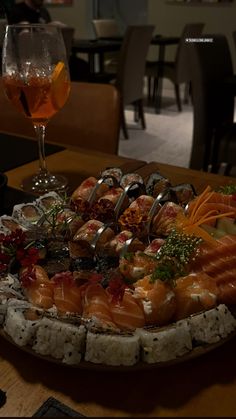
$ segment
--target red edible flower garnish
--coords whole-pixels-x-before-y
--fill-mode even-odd
[[[19,248],[16,252],[16,258],[20,263],[23,267],[24,267],[36,264],[39,258],[39,253],[38,249],[37,249],[33,247],[27,249],[23,248]]]
[[[128,288],[127,284],[124,281],[121,276],[117,275],[115,275],[110,279],[109,284],[108,288],[107,286],[107,291],[111,296],[112,297],[111,299],[112,303],[117,303],[122,301],[125,291],[126,288]]]
[[[88,279],[89,282],[92,283],[98,283],[102,281],[103,277],[103,275],[102,274],[92,273]]]
[[[24,244],[26,237],[26,236],[25,232],[20,229],[16,229],[15,231],[7,235],[1,234],[0,237],[0,241],[4,247],[9,247],[7,246],[16,247]]]
[[[0,273],[5,273],[7,271],[11,258],[11,256],[2,252],[0,252]]]

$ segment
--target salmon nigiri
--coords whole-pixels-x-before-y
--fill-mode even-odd
[[[146,324],[154,324],[160,326],[162,326],[170,322],[174,314],[176,308],[176,304],[175,295],[171,286],[164,282],[158,279],[153,282],[150,275],[139,280],[134,284],[135,290],[135,297],[141,300],[144,308],[145,318]]]
[[[117,328],[116,327],[113,321],[110,309],[110,305],[108,300],[108,296],[106,292],[100,283],[90,283],[84,288],[83,297],[83,308],[82,317],[86,319],[94,319],[98,320],[99,325],[107,327]]]
[[[126,290],[121,301],[111,302],[110,306],[111,308],[111,312],[113,320],[116,325],[123,330],[127,329],[131,330],[139,327],[143,327],[145,324],[145,318],[143,309],[141,303],[136,299],[135,299],[130,291]]]
[[[26,295],[30,302],[39,307],[46,309],[52,307],[54,303],[53,298],[53,284],[50,280],[44,268],[39,265],[35,265],[23,268],[20,273],[20,280],[23,287]]]
[[[192,273],[187,276],[177,279],[174,289],[176,299],[176,303],[175,320],[179,320],[187,317],[192,314],[215,307],[217,303],[218,293],[218,288],[214,280],[203,272],[201,273]]]
[[[82,313],[82,304],[81,291],[81,287],[77,285],[73,277],[72,272],[68,271],[66,272],[58,273],[51,279],[54,283],[54,302],[57,308],[60,313],[64,313],[68,312],[80,314]]]

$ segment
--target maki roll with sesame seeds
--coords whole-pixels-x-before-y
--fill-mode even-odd
[[[86,339],[85,360],[92,363],[108,365],[113,366],[130,366],[134,365],[139,361],[140,357],[140,351],[139,338],[137,335],[133,335],[101,333],[98,332],[88,331]]]
[[[228,308],[225,304],[221,304],[216,307],[210,310],[203,312],[194,314],[189,317],[190,332],[194,345],[197,346],[204,344],[210,344],[218,342],[226,337],[236,329],[236,320]]]
[[[150,364],[155,363],[163,363],[168,361],[173,360],[184,355],[188,353],[192,350],[192,341],[189,324],[187,320],[183,320],[168,326],[164,328],[151,328],[137,329],[135,334],[139,337],[141,346],[142,358],[143,361]]]

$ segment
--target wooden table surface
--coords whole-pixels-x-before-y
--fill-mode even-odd
[[[80,184],[86,177],[93,176],[99,176],[101,171],[108,167],[120,167],[124,173],[131,172],[138,169],[143,166],[145,162],[128,158],[103,153],[94,151],[93,152],[80,148],[65,150],[51,155],[46,158],[48,169],[52,172],[62,174],[66,176],[69,182],[69,190],[70,192]],[[22,181],[25,177],[29,176],[37,172],[38,168],[38,161],[34,161],[22,166],[6,172],[8,179],[8,185],[20,189]]]
[[[60,365],[40,359],[23,351],[0,337],[0,388],[7,393],[7,402],[0,410],[1,417],[13,416],[17,417],[32,416],[45,400],[52,396],[86,416],[134,417],[141,416],[148,417],[169,416],[173,417],[210,416],[235,416],[236,408],[236,355],[236,338],[232,339],[223,345],[200,357],[189,361],[163,368],[150,367],[145,370],[119,371],[104,371],[93,369],[87,370]],[[73,183],[78,184],[81,179],[91,174],[95,174],[106,166],[118,165],[129,170],[136,170],[145,177],[157,170],[169,177],[173,184],[191,182],[199,192],[208,184],[216,187],[236,180],[199,172],[191,171],[157,163],[151,163],[147,165],[133,160],[99,154],[93,155],[85,152],[77,153],[70,151],[64,151],[48,158],[49,167],[56,169],[69,176]],[[7,172],[10,186],[19,186],[22,177],[36,169],[36,163],[32,164]]]

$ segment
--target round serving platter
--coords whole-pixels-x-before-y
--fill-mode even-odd
[[[65,366],[69,366],[73,368],[97,370],[131,371],[167,367],[191,360],[207,353],[221,346],[233,338],[236,334],[236,317],[234,307],[227,308],[227,303],[213,306],[216,301],[212,304],[203,306],[205,311],[195,313],[186,318],[171,324],[161,323],[168,325],[163,327],[152,325],[133,330],[132,326],[128,329],[112,331],[97,328],[96,313],[89,319],[92,323],[88,324],[86,317],[67,316],[70,310],[66,311],[65,318],[57,313],[44,311],[40,320],[40,324],[32,325],[34,334],[28,334],[24,341],[24,335],[25,327],[18,316],[21,311],[20,306],[15,308],[11,305],[7,309],[5,326],[0,326],[0,336],[21,350],[43,360]],[[101,221],[95,217],[89,218],[88,225],[91,221],[97,229],[93,238],[87,243],[76,223],[76,233],[71,233],[71,243],[84,242],[85,256],[97,261],[104,253],[99,254],[99,248],[98,243],[104,243],[101,235],[108,233],[107,240],[111,240],[119,232],[124,234],[125,228],[132,232],[132,237],[126,240],[123,250],[119,254],[122,258],[129,250],[129,245],[138,239],[139,245],[150,244],[151,238],[160,237],[151,230],[152,222],[157,210],[165,208],[165,204],[177,205],[183,211],[186,196],[166,182],[163,190],[159,191],[159,182],[163,182],[163,178],[156,174],[155,182],[152,186],[157,188],[157,197],[142,195],[148,187],[148,181],[146,186],[132,174],[130,181],[126,186],[127,177],[122,178],[119,183],[113,175],[104,173],[99,180],[93,179],[92,191],[88,200],[90,211],[97,198],[97,191],[108,179],[112,187],[123,186],[118,188],[120,195],[115,206],[112,222],[108,219]],[[60,224],[61,212],[69,210],[68,216],[68,226],[73,219],[71,212],[81,215],[87,209],[77,202],[74,193],[70,199],[70,206],[65,206],[61,197],[50,196],[44,195],[32,203],[15,205],[11,217],[26,229],[32,228],[36,238],[36,226],[39,232],[44,222],[49,222],[47,218],[50,212],[45,204],[45,199],[54,199],[55,208],[59,207],[60,211],[57,215]],[[138,189],[137,200],[141,198],[137,214],[147,211],[146,218],[142,218],[139,227],[133,231],[131,227],[130,214],[134,213],[133,206],[127,220],[122,218],[128,207],[124,210],[123,205],[136,202],[133,189]],[[186,190],[189,201],[196,195],[191,185],[182,185]],[[49,339],[54,339],[58,332],[61,340],[55,347],[63,349],[54,351],[55,342]],[[168,210],[163,219],[168,227],[172,218],[167,216]],[[107,265],[96,266],[107,274]],[[110,231],[112,226],[114,227],[113,235],[109,238]],[[20,335],[15,336],[15,330],[19,330]],[[177,199],[178,204],[173,203],[173,197]],[[85,216],[82,226],[87,225]],[[26,213],[21,209],[26,207]],[[123,212],[120,217],[121,207]],[[127,222],[130,229],[126,227]],[[46,339],[46,350],[44,345]],[[2,228],[4,233],[4,224]],[[107,252],[106,256],[111,254]]]

